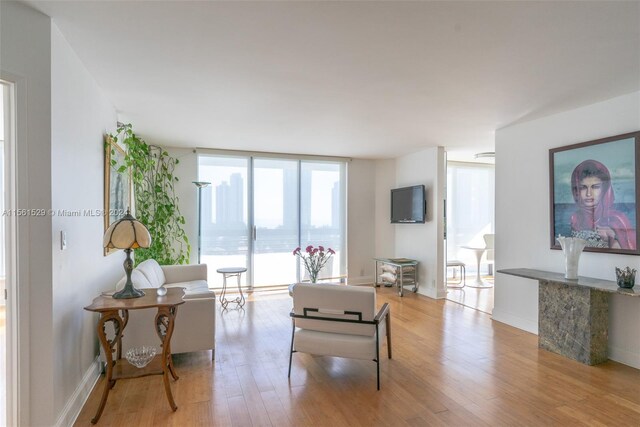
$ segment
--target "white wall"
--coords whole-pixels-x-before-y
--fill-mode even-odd
[[[432,298],[444,298],[446,294],[444,279],[444,225],[443,218],[446,180],[444,151],[443,147],[433,147],[412,154],[397,158],[395,162],[396,187],[401,187],[424,184],[426,188],[427,214],[425,224],[395,224],[395,252],[393,256],[415,259],[419,261],[419,287],[418,292]],[[382,197],[390,197],[388,192],[386,196],[381,193]]]
[[[48,17],[22,4],[11,2],[0,2],[0,67],[1,77],[16,84],[17,189],[16,194],[18,207],[49,209],[51,205],[51,95],[50,50],[51,23]],[[53,372],[55,368],[52,357],[42,357],[54,353],[54,345],[51,321],[52,317],[52,292],[51,217],[19,217],[17,233],[18,253],[17,262],[19,318],[18,323],[20,341],[18,347],[19,356],[20,410],[18,422],[22,425],[42,425],[51,424],[53,419]]]
[[[104,154],[103,137],[105,133],[114,132],[116,127],[115,109],[107,99],[54,24],[51,29],[51,104],[52,108],[51,139],[51,201],[53,210],[81,211],[81,216],[64,216],[57,214],[52,217],[51,244],[48,248],[53,255],[53,300],[52,331],[55,344],[53,351],[54,419],[63,425],[73,421],[98,374],[96,359],[98,344],[95,328],[98,316],[82,309],[103,291],[112,289],[116,281],[124,274],[122,264],[125,254],[121,251],[106,257],[103,255],[102,238],[104,231],[104,217],[85,214],[85,210],[99,211],[103,209]],[[66,231],[67,250],[60,250],[60,231]]]
[[[99,216],[68,217],[49,215],[38,217],[20,217],[18,224],[18,285],[20,313],[19,325],[22,342],[19,346],[20,368],[20,419],[14,422],[24,425],[71,424],[99,373],[94,359],[97,355],[96,316],[83,310],[100,291],[111,288],[122,273],[122,253],[105,258],[102,254],[103,219]],[[0,5],[1,29],[0,63],[2,78],[16,83],[17,115],[17,195],[19,207],[48,210],[103,209],[103,133],[115,128],[115,111],[48,17],[21,4],[3,1]],[[60,248],[59,230],[67,231],[68,249],[62,252]]]
[[[549,249],[550,226],[549,221],[549,149],[639,130],[640,126],[640,91],[592,105],[502,129],[496,133],[496,268],[500,269],[520,267],[562,272],[564,267],[564,258],[561,251]],[[495,296],[494,319],[537,334],[538,286],[536,281],[497,274],[495,284]],[[640,336],[637,332],[640,321],[640,299],[613,295],[610,299],[609,358],[640,368]],[[580,260],[579,275],[611,280],[615,280],[614,266],[626,266],[640,268],[640,257],[594,253],[583,253]]]
[[[375,228],[374,232],[375,236],[375,257],[390,257],[395,256],[395,225],[390,223],[390,213],[391,209],[390,190],[396,187],[395,181],[396,167],[396,163],[395,159],[387,159],[385,160],[377,160],[375,166]]]
[[[375,191],[376,161],[355,159],[348,163],[347,196],[347,242],[348,246],[347,261],[348,283],[352,285],[361,284],[369,284],[373,282],[374,267],[375,233]]]
[[[197,192],[197,188],[193,182],[198,180],[197,171],[198,164],[197,157],[193,149],[179,148],[168,148],[167,151],[172,157],[176,158],[179,162],[174,171],[179,180],[175,187],[176,194],[179,200],[179,208],[186,221],[184,229],[189,241],[191,248],[190,259],[189,263],[193,264],[197,263],[198,239]],[[152,144],[151,140],[146,142]]]

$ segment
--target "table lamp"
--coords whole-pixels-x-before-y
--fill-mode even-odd
[[[113,298],[118,299],[138,298],[144,296],[144,292],[135,288],[131,280],[131,275],[133,268],[133,261],[131,257],[132,250],[138,248],[148,248],[151,243],[151,237],[145,225],[138,221],[131,215],[128,209],[126,215],[109,226],[103,237],[103,247],[108,248],[124,249],[126,256],[123,266],[126,274],[126,280],[125,287],[120,291],[113,294]]]

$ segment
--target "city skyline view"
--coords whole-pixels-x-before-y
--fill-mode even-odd
[[[212,184],[202,189],[202,221],[219,225],[247,224],[247,191],[245,183],[246,175],[241,172],[226,174],[221,170],[210,173],[204,172],[202,180],[209,178]],[[261,227],[274,228],[287,225],[296,221],[297,211],[296,201],[298,193],[290,191],[296,189],[296,174],[274,169],[259,170],[259,181],[256,178],[254,196],[255,218],[259,218]],[[340,215],[340,176],[334,171],[309,171],[310,176],[307,180],[303,179],[303,184],[307,183],[301,197],[307,201],[308,210],[303,207],[303,222],[313,227],[339,227]],[[218,179],[212,179],[212,175],[218,175]],[[326,201],[330,201],[328,209]]]

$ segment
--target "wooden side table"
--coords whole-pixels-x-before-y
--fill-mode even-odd
[[[106,359],[106,373],[105,384],[102,397],[95,416],[91,421],[94,424],[98,422],[104,409],[110,389],[114,387],[117,379],[136,378],[151,375],[163,375],[165,391],[169,404],[173,411],[178,410],[173,398],[169,381],[169,372],[175,381],[179,378],[174,369],[171,356],[170,342],[174,327],[174,322],[177,311],[177,306],[184,303],[183,296],[185,291],[181,288],[169,288],[165,296],[158,296],[155,289],[145,289],[146,294],[142,297],[129,299],[115,299],[110,296],[100,296],[94,299],[91,305],[87,306],[85,310],[97,312],[101,315],[97,325],[97,331]],[[122,359],[122,336],[128,321],[128,310],[156,308],[155,325],[156,332],[162,343],[162,354],[155,356],[149,364],[142,368],[138,368],[130,364],[126,359]],[[111,340],[107,337],[105,325],[111,321],[115,335]]]

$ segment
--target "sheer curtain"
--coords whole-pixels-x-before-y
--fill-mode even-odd
[[[476,272],[476,261],[474,253],[470,250],[462,249],[461,246],[484,247],[485,243],[483,238],[484,234],[494,233],[495,180],[494,165],[452,162],[447,162],[447,260],[460,260],[467,265],[467,274]],[[484,260],[481,269],[486,268]]]
[[[346,237],[344,224],[346,212],[345,199],[345,167],[345,163],[302,161],[301,166],[301,178],[300,209],[301,215],[300,228],[301,232],[300,245],[303,249],[306,245],[322,246],[333,249],[336,253],[321,271],[319,278],[336,280],[346,276],[346,260],[345,251]],[[309,279],[305,269],[301,266],[301,280]]]
[[[250,262],[248,253],[250,242],[248,206],[249,159],[241,157],[199,155],[198,180],[212,183],[201,190],[201,262],[208,265],[208,282],[210,287],[222,287],[222,276],[215,271],[219,268],[228,267],[244,267],[249,268]],[[243,286],[247,284],[247,274],[242,274],[241,279]]]

